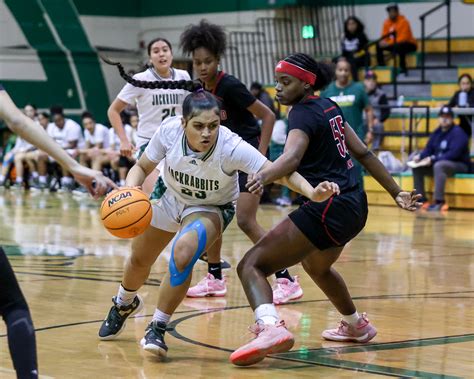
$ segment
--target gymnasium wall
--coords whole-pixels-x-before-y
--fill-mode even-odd
[[[78,114],[87,108],[103,121],[109,101],[114,98],[124,83],[115,69],[100,62],[97,51],[123,62],[127,68],[136,70],[147,59],[140,46],[158,35],[169,39],[174,46],[175,60],[185,59],[177,48],[179,36],[186,25],[197,22],[202,18],[224,25],[227,31],[255,31],[256,19],[263,17],[279,17],[284,16],[281,6],[299,5],[313,1],[283,0],[234,0],[217,2],[209,0],[180,0],[178,9],[173,2],[142,0],[134,1],[122,0],[5,0],[0,0],[0,79],[20,106],[31,101],[41,108],[47,108],[52,104],[62,104],[70,114]],[[355,14],[364,21],[370,39],[379,36],[383,20],[386,16],[385,1],[355,1]],[[465,4],[460,1],[452,1],[452,36],[474,36],[472,21],[474,14],[474,6]],[[411,22],[416,37],[420,34],[419,14],[435,6],[438,2],[402,1],[399,7]],[[430,19],[427,30],[431,31],[443,24],[445,11],[441,10]],[[346,4],[353,1],[320,1],[317,3]]]

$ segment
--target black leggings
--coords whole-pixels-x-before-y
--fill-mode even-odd
[[[0,313],[7,327],[8,343],[15,370],[19,379],[34,379],[38,378],[35,332],[28,306],[17,281],[11,266],[2,248],[0,248]]]

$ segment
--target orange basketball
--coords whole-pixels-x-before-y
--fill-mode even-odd
[[[150,224],[152,216],[152,207],[147,195],[139,189],[133,188],[123,188],[119,190],[111,192],[103,201],[100,210],[101,219],[106,229],[113,235],[120,238],[133,238],[143,233]]]

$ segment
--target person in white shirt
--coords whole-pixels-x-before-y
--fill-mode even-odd
[[[182,114],[182,102],[188,93],[185,89],[157,88],[153,90],[137,87],[127,83],[122,89],[108,109],[108,117],[120,140],[120,154],[129,158],[137,148],[140,155],[158,127],[166,118]],[[147,48],[149,63],[145,71],[134,75],[133,79],[144,81],[178,81],[182,80],[189,81],[190,77],[187,71],[171,68],[173,58],[172,47],[169,41],[163,38],[157,38],[149,42]],[[133,105],[137,107],[139,120],[136,145],[132,144],[126,135],[120,114],[128,105]],[[145,193],[151,193],[158,177],[159,171],[153,171],[143,186]]]
[[[63,111],[62,107],[51,107],[51,115],[53,122],[48,125],[47,132],[68,154],[74,158],[78,156],[78,149],[84,146],[84,139],[80,125],[72,120],[64,117]],[[55,161],[45,152],[40,152],[38,155],[38,163],[39,179],[40,185],[46,183],[47,163]],[[68,190],[72,190],[74,183],[73,179],[67,171],[68,170],[63,169],[63,176],[61,179],[61,185]]]
[[[14,147],[10,151],[6,153],[3,162],[0,177],[0,185],[3,186],[6,180],[6,177],[13,163],[14,164],[16,173],[16,178],[12,188],[20,189],[23,185],[24,165],[23,167],[24,156],[35,147],[19,136],[17,136]],[[28,103],[23,109],[23,113],[32,120],[36,120],[36,107]]]
[[[114,339],[124,329],[126,318],[138,312],[143,306],[143,301],[137,292],[149,275],[151,267],[164,248],[175,238],[172,248],[168,272],[162,280],[159,292],[158,305],[141,341],[143,349],[159,356],[166,356],[168,348],[164,340],[165,329],[170,318],[185,296],[190,284],[192,269],[199,256],[219,238],[235,214],[234,203],[239,196],[238,171],[253,174],[273,164],[255,148],[220,123],[220,110],[216,99],[212,94],[201,89],[187,96],[183,104],[183,117],[168,117],[156,131],[142,156],[129,172],[126,181],[127,187],[139,187],[159,163],[163,162],[162,174],[158,180],[159,200],[152,203],[152,221],[147,230],[132,241],[132,252],[127,261],[121,284],[112,306],[99,331],[99,338],[103,340]],[[314,188],[295,171],[281,181],[294,190],[315,201],[323,201],[339,191],[334,183],[324,182]]]
[[[106,152],[109,146],[110,142],[109,129],[105,126],[97,122],[92,114],[86,111],[82,116],[82,123],[84,130],[85,148],[80,150],[80,163],[86,166],[90,165],[94,170],[101,170],[104,165],[110,162]]]
[[[118,171],[119,175],[119,182],[120,186],[124,186],[127,173],[136,161],[134,154],[128,157],[120,155],[120,139],[114,129],[110,127],[109,132],[110,144],[107,150],[111,166],[114,171]],[[123,125],[128,140],[135,146],[136,140],[136,131],[138,123],[138,115],[134,114],[124,117],[128,119],[128,123],[123,121]]]

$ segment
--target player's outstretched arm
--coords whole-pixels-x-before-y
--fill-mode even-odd
[[[360,162],[377,181],[393,198],[400,208],[412,211],[417,209],[417,207],[421,205],[418,201],[421,197],[421,195],[417,195],[414,189],[412,192],[403,191],[393,179],[392,177],[377,157],[367,147],[359,138],[347,122],[345,124],[345,133],[346,143],[351,155]]]
[[[9,96],[5,91],[0,91],[0,118],[6,122],[10,129],[24,139],[50,155],[69,171],[70,171],[78,182],[86,187],[92,196],[96,198],[106,193],[107,189],[117,187],[112,181],[104,176],[101,172],[83,167],[65,152],[46,132],[41,126],[23,114],[15,105]]]
[[[312,187],[310,183],[296,171],[279,179],[275,180],[276,183],[286,186],[293,191],[301,194],[311,200],[317,202],[323,202],[335,194],[340,194],[339,186],[335,183],[326,181],[319,183],[317,187]],[[256,174],[250,174],[248,177],[248,188],[251,193],[259,194],[263,192],[264,184],[260,173],[270,169],[274,163],[266,161],[261,170]]]
[[[124,128],[120,114],[126,107],[127,103],[117,98],[112,103],[108,109],[107,113],[110,123],[118,136],[120,141],[120,154],[127,157],[131,157],[135,150],[135,146],[129,141]]]

